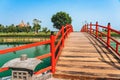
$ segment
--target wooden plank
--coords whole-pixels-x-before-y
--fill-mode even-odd
[[[55,74],[54,75],[55,77],[60,78],[80,80],[85,80],[89,79],[92,80],[102,79],[119,80],[120,78],[120,61],[111,53],[113,52],[109,50],[102,44],[94,38],[89,35],[85,33],[72,32],[65,42],[65,46],[61,53],[61,56],[60,56],[56,66],[56,70],[57,70]],[[84,76],[84,79],[83,78]]]
[[[108,69],[98,69],[94,68],[96,69],[92,69],[86,68],[88,69],[84,68],[71,67],[67,68],[69,67],[65,67],[61,66],[63,67],[59,66],[55,69],[62,71],[60,70],[65,71],[70,71],[79,72],[83,72],[90,73],[88,72],[93,73],[98,73],[111,74],[119,74],[120,77],[120,71],[115,69],[116,70],[110,69],[112,70]],[[62,73],[62,72],[61,71],[61,73]]]
[[[104,63],[103,62],[99,62],[99,61],[98,62],[96,61],[96,62],[90,62],[90,61],[89,62],[82,62],[82,61],[80,62],[79,61],[73,61],[71,62],[71,61],[64,61],[64,60],[61,60],[57,64],[58,67],[59,65],[68,65],[69,66],[69,65],[76,65],[76,66],[99,66],[100,67],[101,66],[101,67],[112,67],[115,68],[116,65],[118,68],[120,67],[120,64],[118,62],[115,62],[115,65],[114,64]],[[68,64],[70,64],[68,65]]]
[[[107,62],[119,62],[115,59],[113,58],[112,57],[110,61],[108,58],[103,58],[105,59],[101,58],[89,58],[91,57],[87,58],[76,57],[70,58],[72,57],[68,58],[70,57],[61,57],[58,59],[63,60],[77,60],[75,61],[79,60],[78,61],[84,60],[82,61],[93,61],[94,63],[94,61]]]

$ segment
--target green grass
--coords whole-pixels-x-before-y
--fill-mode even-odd
[[[111,32],[111,36],[114,37],[120,37],[120,34],[114,33],[116,32]],[[107,34],[107,32],[102,32],[105,34]],[[105,36],[104,34],[103,37]],[[99,34],[100,36],[100,33]]]
[[[0,44],[11,43],[29,43],[34,42],[43,41],[49,39],[50,39],[50,32],[46,34],[45,32],[40,32],[37,34],[33,33],[35,32],[24,33],[26,32],[23,32],[19,33],[0,33]],[[53,33],[56,34],[56,33],[57,32]]]
[[[120,34],[118,34],[114,32],[113,33],[112,31],[111,36],[116,37],[120,37]]]
[[[21,32],[23,33],[0,33],[0,37],[49,37],[50,36],[50,32],[46,34],[47,33],[41,32],[37,33],[39,34],[35,34],[32,32],[28,32],[30,33]]]

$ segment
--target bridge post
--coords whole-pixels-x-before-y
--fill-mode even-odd
[[[84,27],[84,32],[86,32],[86,23]]]
[[[86,24],[84,26],[84,31],[85,33],[85,28]]]
[[[107,47],[110,47],[110,42],[111,32],[110,27],[111,27],[110,23],[108,23],[107,30]]]
[[[87,31],[85,32],[88,32],[88,23],[86,27]]]
[[[96,38],[98,38],[98,22],[96,22]]]
[[[70,30],[69,29],[70,29],[70,25],[68,25],[68,29],[69,31],[68,32],[68,36],[70,34]]]
[[[83,32],[83,30],[84,24],[81,29],[81,32]]]
[[[71,24],[71,29],[72,31],[70,32],[73,32],[73,26]]]
[[[83,27],[83,32],[85,32],[85,24]]]
[[[66,39],[68,36],[68,31],[67,33],[68,29],[68,24],[66,24]]]
[[[62,47],[64,47],[64,26],[62,26]]]
[[[90,34],[92,34],[92,22],[90,22]]]
[[[117,54],[119,50],[118,43],[116,43],[116,52]]]
[[[55,46],[54,42],[55,44],[55,39],[54,32],[52,30],[50,38],[51,42],[50,46],[51,56],[51,64],[52,68],[51,72],[54,73],[55,73]]]

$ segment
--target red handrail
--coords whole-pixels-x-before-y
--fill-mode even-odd
[[[47,41],[38,42],[30,44],[28,44],[16,47],[6,49],[0,50],[0,54],[7,54],[7,53],[16,51],[25,49],[38,46],[48,44],[50,44],[51,41],[49,40],[45,40]]]
[[[38,46],[48,44],[50,44],[50,53],[35,57],[38,59],[43,59],[49,57],[51,57],[51,66],[48,67],[40,70],[34,73],[35,75],[36,73],[36,75],[44,72],[48,70],[51,70],[53,74],[55,71],[55,66],[61,51],[64,46],[64,41],[66,37],[67,37],[69,33],[73,31],[72,25],[67,25],[64,27],[63,25],[62,27],[56,35],[52,34],[51,33],[50,40],[39,42],[34,43],[20,46],[6,49],[0,50],[0,54],[7,54],[7,53],[16,51],[25,49]],[[2,72],[10,69],[8,68],[0,68],[0,72]],[[60,35],[62,35],[57,44],[56,46],[55,44],[56,40],[57,40]],[[58,54],[55,58],[55,54],[57,50],[58,49],[59,49]],[[66,30],[64,33],[64,28]]]
[[[38,59],[43,59],[51,56],[51,53],[47,53],[49,54],[45,54],[40,56],[35,57]]]
[[[10,69],[7,67],[3,67],[5,68],[0,68],[0,72],[2,72]]]
[[[97,38],[104,42],[107,46],[107,47],[111,49],[115,52],[117,57],[120,58],[120,54],[119,49],[120,42],[112,37],[111,35],[111,31],[117,34],[120,34],[120,32],[114,29],[112,29],[110,24],[109,22],[107,26],[102,26],[97,24],[99,23],[97,21],[96,24],[91,24],[93,23],[83,25],[82,30],[81,28],[81,32],[86,32],[91,34],[89,35],[92,35]],[[111,39],[114,43],[115,41],[116,47],[117,48],[115,48],[110,45],[111,43]],[[106,35],[102,30],[101,32],[99,28],[106,29],[107,31]],[[107,37],[107,38],[106,42],[104,39],[102,39],[103,36]],[[94,30],[95,32],[96,33],[93,32]],[[93,30],[93,28],[94,28],[94,29]]]

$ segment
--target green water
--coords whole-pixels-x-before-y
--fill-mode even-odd
[[[22,50],[10,53],[6,54],[0,55],[0,67],[1,67],[7,62],[12,59],[17,58],[19,58],[21,54],[27,54],[29,58],[31,58],[45,54],[50,52],[50,46],[48,45],[42,45],[44,46],[39,46],[35,47]],[[43,59],[43,63],[41,63],[36,67],[35,71],[39,70],[46,67],[50,65],[50,58],[45,58],[47,59]],[[24,44],[3,44],[5,45],[1,44],[0,47],[0,49],[11,48],[9,47],[14,47],[19,46]],[[10,76],[11,74],[11,70],[10,70],[0,73],[0,77]],[[116,46],[116,45],[113,41],[111,44],[113,47],[114,49]],[[120,52],[120,46],[119,48],[119,54]]]
[[[115,42],[111,42],[111,46],[115,49],[116,49],[116,43]],[[119,44],[118,51],[120,54],[120,46]]]
[[[26,49],[17,51],[16,52],[12,52],[7,54],[4,54],[0,55],[0,67],[1,67],[7,62],[10,60],[15,59],[13,58],[18,58],[22,55],[20,54],[27,54],[29,58],[33,58],[39,56],[50,52],[50,46],[48,45],[41,45],[43,46],[39,46]],[[44,68],[50,65],[50,58],[43,59],[43,62],[38,65],[35,70],[36,71],[40,69]],[[0,45],[0,49],[3,49],[13,47],[22,45],[23,44],[18,45],[20,44],[5,44],[3,45],[4,44]],[[11,74],[11,70],[10,70],[0,73],[0,77],[10,76]]]

